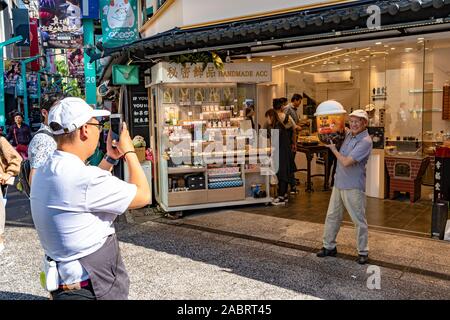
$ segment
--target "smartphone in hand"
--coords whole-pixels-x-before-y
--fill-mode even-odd
[[[120,114],[111,114],[110,117],[110,125],[111,123],[110,129],[111,127],[112,140],[117,142],[115,143],[118,143],[119,142],[122,125],[122,115]],[[114,144],[113,147],[116,147]]]

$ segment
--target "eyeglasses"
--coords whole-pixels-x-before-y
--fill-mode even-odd
[[[99,131],[103,131],[102,130],[104,126],[104,124],[98,123],[86,123],[86,125],[93,125],[98,127]]]

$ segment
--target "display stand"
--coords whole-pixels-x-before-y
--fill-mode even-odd
[[[245,113],[242,104],[248,96],[243,96],[240,87],[241,80],[247,88],[250,83],[271,82],[271,64],[249,63],[225,65],[224,70],[217,70],[211,63],[204,68],[200,65],[183,65],[164,63],[159,63],[152,68],[152,82],[150,86],[152,125],[152,148],[156,154],[155,175],[155,193],[157,202],[163,211],[171,212],[218,207],[244,205],[270,202],[269,187],[269,175],[262,175],[263,166],[255,155],[262,150],[257,142],[257,147],[252,143],[257,136],[245,136],[249,121],[244,118]],[[224,145],[223,149],[215,148],[216,144]],[[264,148],[265,153],[271,149]]]

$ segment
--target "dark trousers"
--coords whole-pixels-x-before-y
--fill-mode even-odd
[[[283,197],[284,197],[287,192],[288,188],[288,183],[285,181],[280,180],[278,184],[278,196]]]
[[[297,182],[295,176],[296,169],[295,160],[296,152],[292,152],[292,158],[291,160],[293,164],[293,169],[290,173],[289,180],[289,184],[291,188],[291,190],[296,189]]]
[[[96,300],[96,299],[91,283],[89,283],[89,285],[78,290],[71,290],[65,291],[61,289],[59,289],[51,293],[52,299],[55,300]]]

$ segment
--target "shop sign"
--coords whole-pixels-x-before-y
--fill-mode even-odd
[[[51,1],[39,1],[39,16],[41,36],[42,42],[44,47],[53,48],[78,48],[83,46],[83,31],[81,19],[81,10],[79,6],[65,0],[55,0]]]
[[[30,33],[29,18],[28,9],[14,8],[12,10],[13,18],[13,22],[14,36],[22,36],[23,40],[15,44],[17,46],[21,46],[30,47]]]
[[[112,75],[113,85],[138,85],[139,83],[139,67],[136,65],[113,65],[112,68]]]
[[[145,91],[141,93],[133,93],[131,100],[131,117],[134,128],[139,127],[148,127],[149,123],[149,119],[148,99],[148,95]]]
[[[39,48],[38,29],[38,20],[35,18],[30,18],[30,56],[35,56],[39,54]],[[39,60],[40,59],[38,59],[31,62],[31,68],[33,71],[37,71],[40,69]]]
[[[67,59],[69,72],[70,76],[74,77],[75,78],[83,78],[84,76],[84,59],[83,50],[81,49],[69,49],[65,52],[67,52]]]
[[[103,35],[103,43],[105,47],[115,47],[127,44],[139,38],[139,34],[137,26],[137,0],[100,0],[101,20]]]
[[[250,83],[271,82],[272,78],[272,68],[270,63],[231,63],[225,64],[222,70],[217,69],[211,62],[205,67],[201,64],[185,64],[187,65],[168,63],[163,62],[152,67],[152,84],[163,83],[237,83]]]

